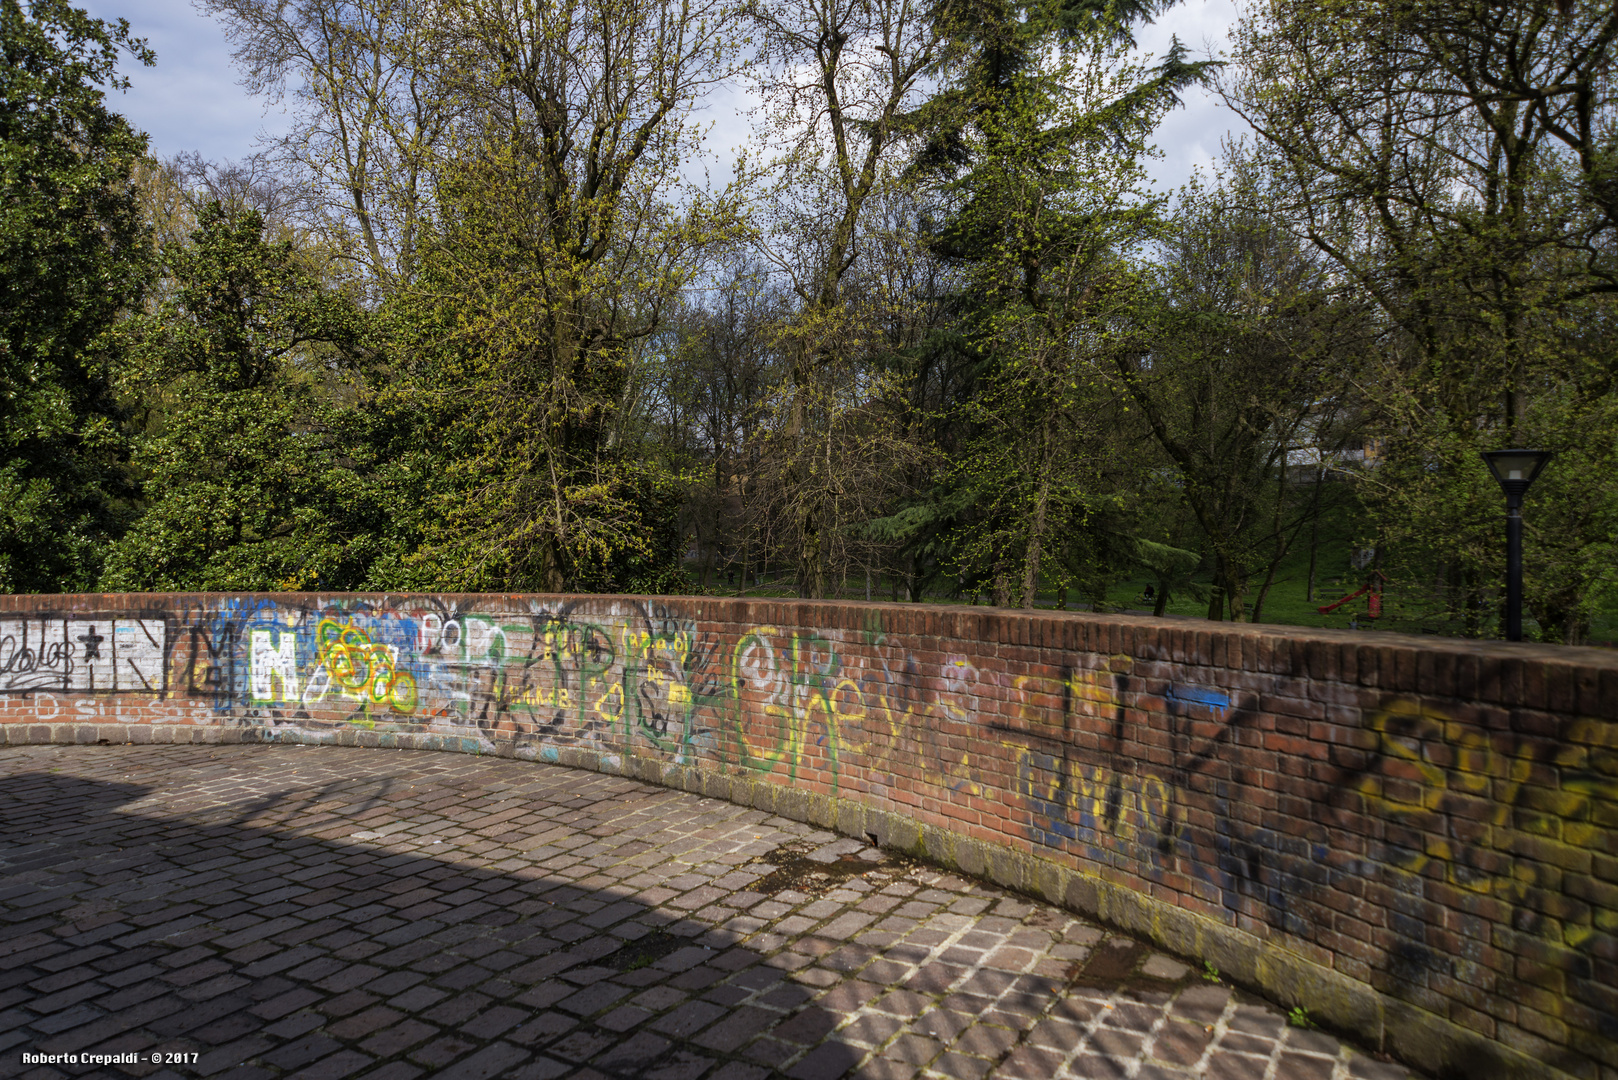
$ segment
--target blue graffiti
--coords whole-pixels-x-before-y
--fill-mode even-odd
[[[1170,684],[1163,696],[1168,700],[1189,705],[1201,705],[1220,712],[1230,709],[1230,696],[1222,691],[1196,686]]]

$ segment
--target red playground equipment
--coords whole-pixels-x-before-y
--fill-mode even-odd
[[[1382,591],[1387,578],[1379,571],[1372,571],[1361,588],[1355,592],[1345,596],[1334,602],[1317,608],[1318,613],[1327,614],[1363,595],[1367,595],[1367,619],[1376,620],[1382,616]]]

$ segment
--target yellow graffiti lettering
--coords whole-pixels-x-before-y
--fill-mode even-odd
[[[607,685],[605,692],[595,699],[593,706],[594,712],[604,720],[613,720],[622,714],[623,696],[622,684],[616,681]],[[615,695],[617,699],[617,709],[613,710],[608,708],[608,703]]]
[[[1421,850],[1391,846],[1388,861],[1395,870],[1420,875],[1432,872],[1455,886],[1518,905],[1560,872],[1557,860],[1579,858],[1577,853],[1595,845],[1594,831],[1587,828],[1593,800],[1618,796],[1618,785],[1601,781],[1592,772],[1564,765],[1557,787],[1544,787],[1535,777],[1536,761],[1528,750],[1506,747],[1488,733],[1456,722],[1441,712],[1405,699],[1390,703],[1372,717],[1369,728],[1377,734],[1377,767],[1351,785],[1368,814],[1405,827],[1424,837]],[[1571,944],[1589,935],[1583,921],[1562,926],[1543,918],[1540,929],[1559,934]],[[1526,848],[1542,854],[1529,860],[1518,855]],[[1588,728],[1584,734],[1600,738],[1600,733]]]
[[[397,648],[381,643],[373,643],[366,631],[328,617],[320,620],[316,636],[318,659],[329,679],[350,695],[378,705],[385,704],[400,712],[412,712],[417,704],[417,687],[414,677],[407,671],[397,669]]]

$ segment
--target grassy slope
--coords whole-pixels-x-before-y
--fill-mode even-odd
[[[1306,600],[1308,560],[1306,537],[1302,538],[1279,568],[1261,613],[1263,623],[1325,628],[1348,629],[1353,621],[1358,628],[1462,636],[1461,625],[1419,616],[1423,598],[1402,596],[1396,588],[1383,593],[1383,617],[1374,623],[1367,619],[1366,597],[1358,597],[1329,614],[1320,614],[1317,609],[1357,590],[1365,580],[1364,573],[1351,569],[1350,558],[1356,522],[1346,517],[1324,523],[1318,552],[1315,597]],[[1115,583],[1107,590],[1107,603],[1115,610],[1150,614],[1153,604],[1140,599],[1149,578],[1141,576]],[[1596,621],[1588,644],[1618,646],[1618,611],[1607,611]],[[1172,596],[1167,615],[1205,619],[1208,605],[1187,595]],[[787,576],[776,575],[764,586],[747,590],[750,596],[790,597],[796,595]],[[841,597],[845,599],[864,599],[864,581],[851,579]],[[872,600],[885,601],[891,597],[888,581],[876,581]],[[1056,591],[1049,587],[1040,593],[1039,606],[1049,608],[1056,607]],[[719,584],[714,591],[721,595],[734,595],[736,587]],[[1253,581],[1248,601],[1249,610],[1262,581]],[[1524,627],[1531,638],[1538,630],[1530,618]],[[928,602],[947,603],[962,602],[929,595]],[[1493,624],[1485,624],[1485,636],[1495,633]]]
[[[1263,623],[1343,629],[1356,628],[1463,636],[1461,624],[1422,615],[1423,597],[1402,596],[1397,588],[1389,588],[1383,595],[1383,617],[1373,623],[1367,618],[1367,596],[1355,598],[1329,614],[1321,614],[1317,609],[1358,590],[1367,578],[1364,573],[1350,568],[1350,529],[1333,529],[1337,537],[1328,541],[1323,535],[1318,555],[1314,600],[1306,599],[1308,558],[1307,546],[1300,544],[1281,565],[1261,613]],[[1151,604],[1142,604],[1139,599],[1149,579],[1141,577],[1112,585],[1106,599],[1118,609],[1150,612]],[[1618,646],[1618,611],[1608,610],[1595,620],[1588,644]],[[1208,604],[1186,597],[1172,597],[1166,614],[1205,618]],[[1525,616],[1525,633],[1531,638],[1538,632],[1538,625]],[[1263,581],[1253,581],[1248,599],[1249,609]],[[1497,631],[1492,623],[1484,623],[1485,637]]]

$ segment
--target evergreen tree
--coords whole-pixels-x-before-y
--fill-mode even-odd
[[[135,318],[119,335],[124,354],[119,383],[142,407],[145,426],[133,460],[144,487],[145,513],[111,551],[103,586],[120,590],[259,590],[358,587],[382,550],[394,501],[368,469],[362,415],[342,399],[355,396],[351,371],[370,352],[368,319],[351,298],[325,287],[288,240],[268,242],[259,212],[211,203],[202,208],[198,227],[188,241],[169,245],[162,254],[173,294],[153,312]]]
[[[891,534],[905,521],[918,537],[951,516],[955,563],[968,589],[989,589],[995,604],[1031,605],[1043,576],[1095,581],[1095,561],[1083,545],[1064,542],[1053,560],[1052,537],[1078,537],[1108,521],[1122,528],[1103,471],[1105,433],[1115,427],[1112,402],[1098,375],[1120,340],[1139,282],[1131,259],[1157,226],[1157,205],[1145,188],[1143,161],[1150,154],[1149,135],[1183,89],[1208,77],[1212,63],[1189,61],[1178,40],[1154,67],[1130,61],[1131,22],[1155,14],[1160,5],[1023,4],[991,2],[943,8],[950,44],[940,69],[945,88],[911,119],[927,136],[914,168],[937,183],[945,212],[932,241],[935,252],[959,266],[962,283],[958,348],[977,356],[973,395],[954,414],[967,431],[954,466],[925,509],[911,508],[876,527]]]
[[[104,91],[128,85],[115,71],[121,49],[149,65],[154,56],[123,21],[112,27],[58,0],[0,0],[0,246],[0,592],[83,590],[95,581],[104,547],[127,523],[131,491],[124,468],[128,449],[112,387],[105,335],[124,311],[140,302],[148,274],[147,228],[140,219],[131,175],[147,141],[105,105]]]

